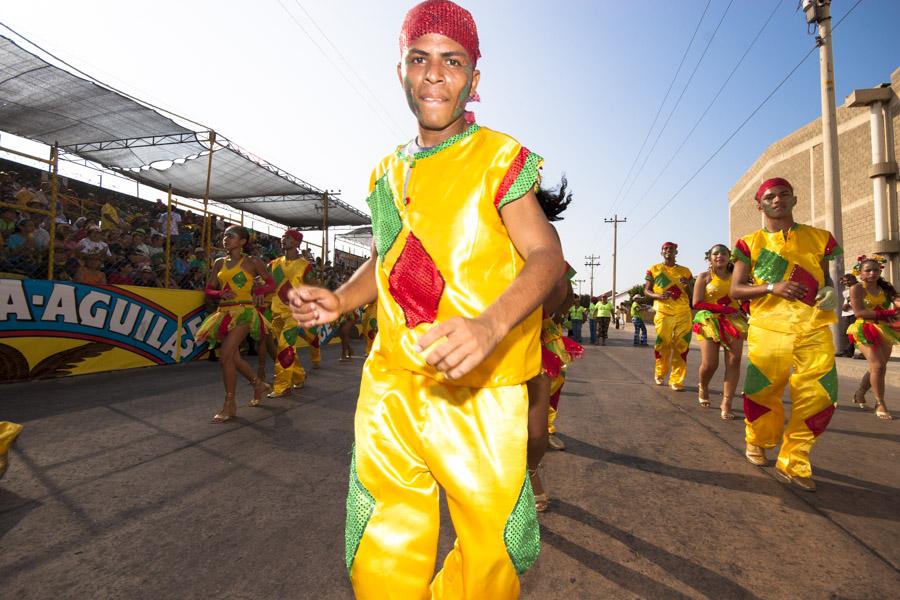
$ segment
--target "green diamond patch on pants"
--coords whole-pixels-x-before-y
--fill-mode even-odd
[[[352,453],[349,480],[349,486],[346,504],[345,549],[345,560],[348,573],[350,572],[354,559],[368,522],[372,515],[375,505],[374,498],[361,482],[357,472],[354,446]]]
[[[756,394],[772,383],[753,363],[748,360],[743,390],[744,394],[749,395]]]
[[[535,498],[527,472],[517,501],[504,529],[504,541],[510,558],[517,573],[521,574],[528,570],[535,562],[540,551],[540,534],[535,505]]]

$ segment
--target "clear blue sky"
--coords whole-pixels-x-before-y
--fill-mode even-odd
[[[269,161],[318,186],[343,190],[342,199],[363,209],[370,170],[383,154],[416,132],[396,77],[398,27],[412,2],[265,0],[257,2],[50,2],[31,0],[0,4],[1,21],[99,79],[207,125]],[[545,183],[554,184],[565,171],[576,199],[558,227],[569,260],[585,279],[584,255],[600,254],[602,266],[595,271],[595,292],[611,287],[611,226],[603,223],[643,140],[706,4],[707,0],[587,1],[546,2],[473,0],[462,4],[474,14],[481,38],[482,103],[473,106],[480,123],[511,134],[545,158]],[[681,244],[680,262],[696,271],[704,266],[703,251],[715,242],[727,241],[727,191],[769,144],[818,117],[820,110],[818,63],[815,53],[702,173],[648,226],[647,221],[801,59],[814,42],[795,0],[713,0],[647,145],[652,143],[683,89],[681,102],[634,185],[629,180],[615,210],[629,219],[620,229],[619,288],[640,281],[648,265],[659,260],[658,245],[667,239]],[[838,104],[855,88],[876,86],[900,65],[900,1],[864,0],[835,32],[836,85]],[[776,5],[774,17],[704,120],[652,189],[651,185]],[[836,23],[856,1],[836,0],[832,8]],[[686,82],[708,41],[710,47],[688,88]]]

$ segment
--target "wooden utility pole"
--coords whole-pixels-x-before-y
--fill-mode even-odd
[[[585,257],[585,267],[590,269],[590,295],[593,302],[594,292],[594,267],[598,267],[602,264],[599,261],[600,256],[591,255]]]
[[[617,268],[617,228],[618,224],[627,222],[627,217],[619,220],[616,213],[612,219],[604,219],[604,223],[612,223],[614,228],[612,259],[612,301],[614,306],[616,306],[616,288],[617,280],[616,282]]]

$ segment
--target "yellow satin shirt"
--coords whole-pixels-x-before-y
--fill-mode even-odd
[[[825,274],[822,268],[822,260],[831,260],[843,252],[829,231],[801,224],[795,224],[786,232],[771,232],[761,229],[738,240],[733,251],[733,259],[742,261],[750,266],[754,284],[760,285],[788,280],[795,266],[799,266],[814,277],[819,288],[825,286]],[[836,323],[837,317],[834,311],[824,311],[797,300],[789,300],[770,294],[750,300],[750,322],[752,326],[778,332],[793,333],[809,331]]]
[[[720,278],[714,272],[710,271],[710,280],[706,285],[704,291],[704,296],[703,301],[712,304],[719,304],[719,300],[728,296],[729,302],[725,305],[736,309],[740,309],[740,304],[735,300],[730,297],[730,287],[732,278],[730,272],[727,278]]]
[[[666,300],[654,300],[654,308],[658,314],[667,315],[678,315],[690,313],[690,287],[679,281],[683,279],[689,282],[693,277],[689,269],[678,264],[668,267],[663,262],[653,266],[646,272],[645,280],[652,283],[652,291],[657,294],[661,294],[667,290],[673,295]]]
[[[373,235],[377,252],[378,336],[369,358],[386,369],[403,369],[444,382],[445,376],[426,363],[425,354],[412,349],[418,340],[432,325],[455,317],[476,318],[508,288],[523,268],[524,260],[513,245],[499,212],[503,205],[521,197],[538,184],[541,159],[507,135],[474,124],[465,131],[435,147],[416,151],[410,145],[402,146],[382,160],[372,174],[368,202],[372,216]],[[540,337],[541,318],[540,307],[510,331],[493,352],[469,374],[451,383],[468,387],[497,387],[523,383],[541,371]]]
[[[227,300],[223,300],[221,304],[226,305],[253,302],[252,292],[253,284],[253,276],[247,271],[243,267],[246,257],[242,257],[237,264],[230,268],[226,268],[228,258],[223,259],[222,265],[217,274],[217,278],[221,290],[230,289],[235,295],[235,297]]]
[[[276,288],[271,299],[271,308],[274,315],[290,315],[290,308],[287,303],[287,291],[294,287],[302,285],[307,282],[307,275],[311,269],[310,263],[301,257],[291,260],[284,256],[280,256],[269,263],[269,270],[276,284]]]

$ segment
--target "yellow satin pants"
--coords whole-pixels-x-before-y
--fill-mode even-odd
[[[300,337],[297,329],[298,324],[291,316],[277,315],[272,318],[272,331],[276,344],[276,357],[274,367],[273,393],[277,395],[285,392],[294,386],[303,384],[306,378],[306,373],[302,366],[297,353],[296,345]]]
[[[745,435],[748,443],[767,448],[775,448],[783,434],[783,440],[777,461],[777,468],[793,476],[810,477],[812,473],[809,457],[810,450],[829,423],[836,407],[838,380],[835,366],[833,340],[829,327],[824,327],[800,334],[790,334],[762,329],[750,325],[748,337],[748,361],[744,384]],[[784,406],[781,400],[785,387],[790,384],[791,414],[786,428],[784,422]]]
[[[22,425],[12,422],[0,421],[0,478],[6,472],[8,465],[8,453],[16,439],[23,429]]]
[[[346,562],[356,598],[377,600],[456,599],[501,600],[519,597],[518,573],[524,572],[535,561],[540,547],[533,492],[526,471],[528,400],[525,385],[479,389],[450,386],[411,372],[381,369],[371,357],[364,367],[355,420],[355,447],[351,464],[346,526]],[[439,527],[439,486],[444,489],[457,538],[440,571],[434,575]]]
[[[657,312],[654,318],[654,323],[657,337],[654,345],[655,365],[655,377],[662,378],[671,370],[669,378],[669,385],[682,385],[686,372],[686,360],[692,333],[692,317],[690,311],[675,315],[664,315]]]

